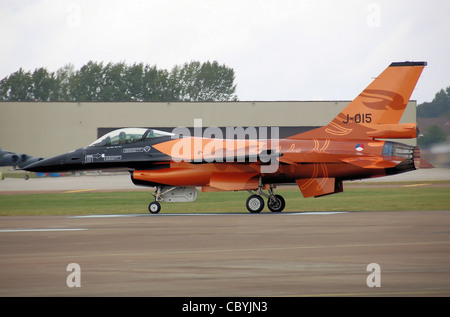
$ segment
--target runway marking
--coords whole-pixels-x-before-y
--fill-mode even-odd
[[[413,187],[426,186],[431,184],[410,184],[401,186],[402,187]]]
[[[98,189],[82,189],[78,190],[74,190],[62,192],[65,193],[74,193],[81,192],[94,191]]]
[[[67,231],[77,231],[88,230],[84,228],[68,228],[66,229],[0,229],[0,233],[20,232],[48,232]]]
[[[331,215],[338,214],[349,213],[345,211],[342,212],[303,212],[291,213],[287,213],[285,214],[296,215]]]
[[[254,216],[253,214],[247,213],[167,213],[165,214],[123,214],[95,215],[91,215],[69,216],[68,218],[109,218],[132,217],[143,217],[141,216],[149,217],[172,216],[228,216],[245,215]],[[273,214],[274,213],[264,213],[260,215],[326,215],[343,214],[349,212],[344,211],[342,212],[289,212]]]
[[[73,219],[82,218],[111,218],[128,217],[132,217],[145,216],[149,216],[146,214],[141,214],[143,215],[137,214],[120,214],[114,215],[110,214],[112,215],[91,215],[73,216],[72,216],[67,217]]]
[[[125,217],[123,218],[130,217],[145,217],[166,216],[209,216],[228,215],[226,214],[204,214],[198,213],[200,214],[160,214],[156,215],[148,214],[120,214],[114,215],[116,214],[100,215],[91,215],[71,216],[67,217],[70,218],[76,218],[74,219],[81,218],[118,218]]]

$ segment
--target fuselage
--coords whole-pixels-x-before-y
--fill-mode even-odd
[[[215,177],[224,178],[231,182],[242,174],[252,177],[260,174],[262,183],[278,184],[283,183],[294,183],[298,179],[321,178],[335,178],[341,180],[361,179],[395,174],[418,168],[418,148],[394,142],[375,140],[286,139],[276,140],[258,140],[253,142],[246,140],[231,140],[203,139],[200,148],[195,148],[195,138],[175,138],[171,136],[159,136],[152,138],[141,138],[128,143],[104,144],[99,143],[37,162],[26,167],[27,171],[42,172],[57,172],[99,170],[123,170],[130,171],[134,183],[138,185],[151,186],[161,185],[182,186],[209,186]],[[174,144],[192,144],[190,154],[185,150],[180,157],[174,157]],[[263,151],[274,153],[269,159],[262,160]],[[264,172],[263,166],[274,165],[270,173]],[[249,181],[249,188],[257,187],[257,183]],[[232,145],[233,151],[226,147]],[[241,148],[238,144],[245,144]],[[237,190],[244,189],[238,186]]]

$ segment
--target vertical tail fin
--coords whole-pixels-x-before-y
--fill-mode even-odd
[[[358,118],[358,115],[369,114],[371,115],[365,123],[378,124],[398,124],[424,67],[427,62],[405,62],[401,63],[393,63],[383,72],[362,92],[332,121],[336,123],[345,122],[349,119],[355,121],[361,121],[355,123],[363,123],[363,117]]]
[[[428,64],[425,62],[398,62],[390,65],[340,113],[330,122],[327,126],[309,131],[293,137],[294,138],[313,137],[344,138],[353,137],[357,134],[360,138],[371,137],[379,137],[380,131],[383,137],[389,137],[389,131],[398,130],[408,130],[412,126],[399,125],[400,120],[423,69]],[[394,132],[392,138],[399,137]]]

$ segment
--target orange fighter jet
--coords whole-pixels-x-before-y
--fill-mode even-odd
[[[274,138],[259,139],[211,137],[220,133],[216,131],[193,136],[186,130],[176,129],[171,133],[151,129],[133,128],[118,129],[105,135],[87,147],[40,161],[24,167],[25,170],[39,172],[54,172],[84,170],[129,170],[133,184],[154,187],[155,201],[151,202],[148,209],[152,213],[158,213],[161,209],[160,202],[194,201],[197,196],[197,187],[204,192],[215,191],[247,191],[251,193],[246,203],[247,210],[256,214],[264,208],[263,196],[267,198],[268,209],[274,212],[281,212],[286,205],[283,197],[274,193],[276,184],[297,184],[304,197],[316,197],[343,192],[343,181],[392,175],[418,169],[420,162],[419,147],[383,140],[391,138],[417,138],[417,123],[399,124],[400,120],[415,86],[427,62],[401,62],[392,64],[383,72],[326,126],[310,130],[284,139]]]

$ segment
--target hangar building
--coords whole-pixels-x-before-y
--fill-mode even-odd
[[[240,101],[236,102],[139,102],[120,103],[88,102],[0,102],[0,148],[8,151],[44,157],[48,157],[89,145],[100,136],[116,128],[131,127],[153,128],[169,131],[176,127],[194,127],[194,119],[201,119],[202,127],[279,127],[279,137],[285,137],[302,132],[307,128],[322,126],[328,124],[351,101]],[[416,101],[410,101],[400,123],[416,122]],[[400,142],[415,145],[416,139],[400,140]]]

